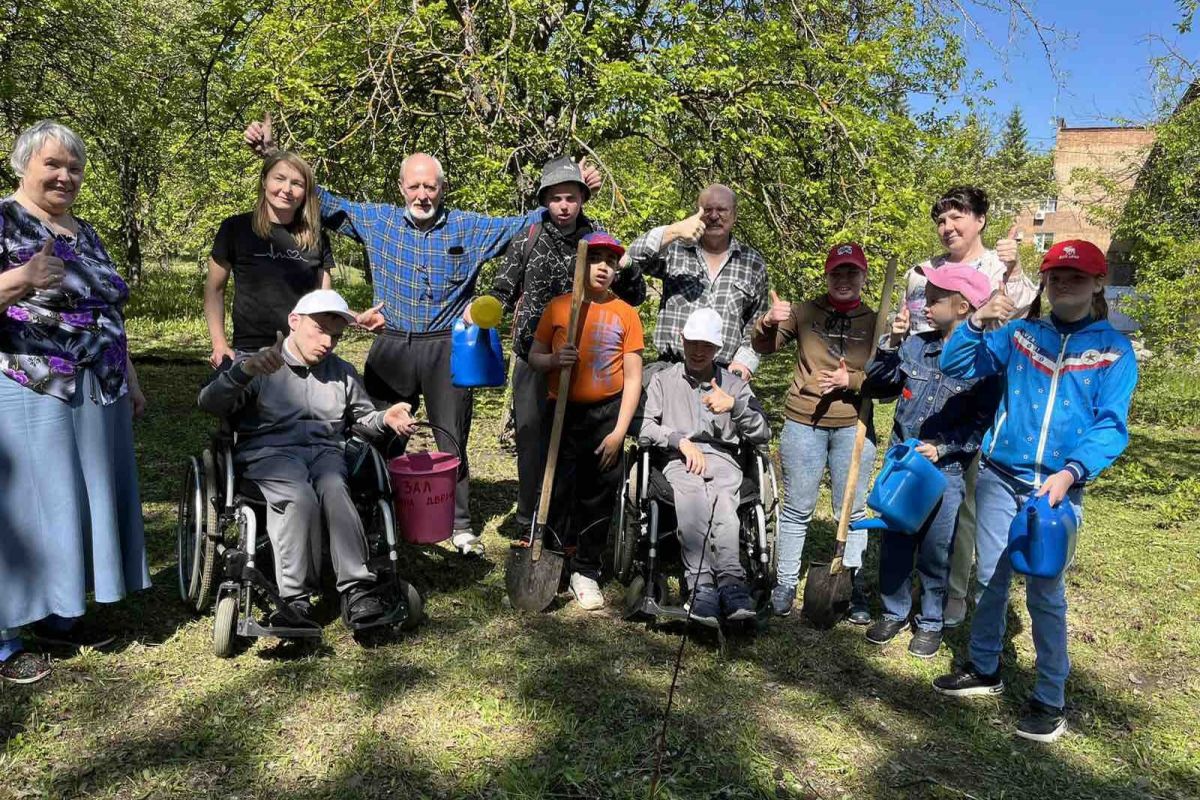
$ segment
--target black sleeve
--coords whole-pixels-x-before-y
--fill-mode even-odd
[[[496,298],[507,312],[512,311],[523,290],[525,266],[524,251],[529,232],[516,235],[511,241],[500,267],[494,276],[490,294]]]
[[[640,270],[625,268],[618,271],[612,288],[615,294],[635,309],[645,302],[647,293],[646,281]]]
[[[228,217],[220,225],[213,242],[211,253],[212,260],[224,267],[231,270],[233,266],[235,247],[234,241],[235,233],[233,229],[236,217]]]
[[[333,255],[330,240],[326,230],[323,228],[319,230],[319,238],[318,245],[320,249],[320,258],[321,268],[331,272],[336,266]]]

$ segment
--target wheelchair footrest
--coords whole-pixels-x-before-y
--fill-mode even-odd
[[[238,623],[238,634],[244,637],[308,638],[320,638],[323,630],[317,625],[301,627],[263,625],[251,617],[250,619],[240,619]]]

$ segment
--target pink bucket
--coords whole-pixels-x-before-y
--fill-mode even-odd
[[[461,459],[451,454],[440,452],[421,452],[391,458],[387,465],[391,479],[394,508],[401,537],[407,542],[417,544],[431,544],[449,539],[453,531],[455,504],[455,489]]]

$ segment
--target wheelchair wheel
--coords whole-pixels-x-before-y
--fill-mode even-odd
[[[198,612],[203,612],[207,607],[211,599],[217,560],[217,545],[220,539],[220,520],[217,501],[220,496],[217,490],[219,479],[212,450],[206,447],[202,457],[205,479],[204,507],[205,515],[203,546],[200,550],[201,560],[198,566],[199,581],[193,601],[194,609]]]
[[[188,461],[179,495],[177,518],[177,580],[181,600],[191,611],[198,611],[195,601],[201,581],[201,566],[203,561],[205,488],[203,475],[198,459],[191,457]]]
[[[402,630],[407,631],[415,629],[424,619],[423,598],[415,586],[408,582],[401,579],[398,582],[406,604],[409,610],[408,616],[400,626]]]
[[[636,460],[627,474],[625,487],[618,500],[614,522],[613,574],[621,584],[629,583],[640,530],[638,515],[637,483],[638,477],[638,467]]]
[[[233,655],[238,611],[238,593],[228,592],[218,599],[214,621],[213,638],[213,650],[215,655],[220,658],[228,658]]]

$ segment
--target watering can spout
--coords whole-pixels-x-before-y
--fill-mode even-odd
[[[867,518],[851,523],[850,530],[880,530],[880,531],[889,529],[888,525],[883,519],[877,518]]]

